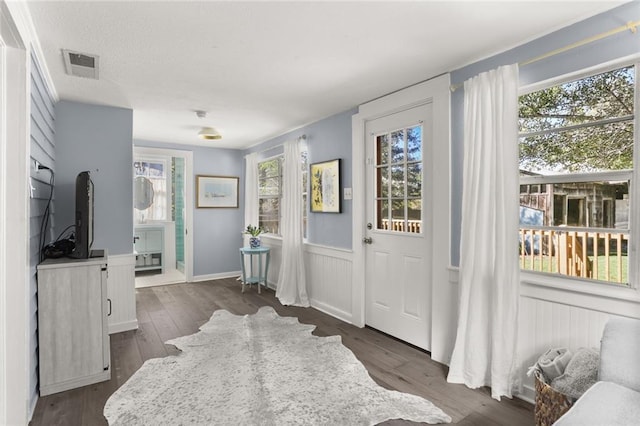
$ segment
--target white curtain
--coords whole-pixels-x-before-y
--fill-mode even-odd
[[[282,304],[307,307],[309,303],[307,298],[304,259],[302,222],[303,214],[302,210],[303,206],[301,186],[302,176],[299,142],[294,140],[284,143],[283,196],[281,203],[281,220],[280,229],[282,236],[282,259],[277,286],[276,295]]]
[[[519,300],[518,227],[519,219],[518,122],[518,65],[509,65],[481,74],[464,83],[464,159],[459,286],[459,309],[457,334],[448,376],[448,382],[462,383],[472,388],[491,386],[493,398],[500,400],[501,396],[511,397],[515,377],[518,304]]]
[[[258,226],[259,215],[258,198],[258,156],[255,152],[245,156],[245,189],[244,222],[245,229],[249,225]]]

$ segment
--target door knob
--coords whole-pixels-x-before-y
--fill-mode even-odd
[[[372,238],[370,237],[364,237],[366,238],[362,238],[364,239],[362,240],[364,244],[372,244]]]

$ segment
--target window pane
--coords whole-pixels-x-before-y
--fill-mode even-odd
[[[405,140],[404,136],[405,134],[404,130],[396,131],[391,134],[391,159],[392,163],[404,162],[405,157]]]
[[[263,198],[259,200],[259,226],[263,227],[268,232],[278,234],[279,232],[279,212],[280,202],[279,198]]]
[[[397,230],[404,231],[405,211],[405,200],[395,199],[392,202],[392,221],[394,224],[394,229]]]
[[[280,170],[280,158],[273,158],[275,159],[265,161],[258,164],[258,176],[261,180],[268,177],[275,177],[281,175]]]
[[[421,197],[422,193],[422,163],[415,163],[413,164],[409,164],[407,168],[407,197]]]
[[[277,178],[269,178],[259,181],[259,196],[275,196],[279,195],[280,191],[280,178],[276,177]]]
[[[392,166],[391,169],[391,197],[404,197],[405,193],[405,187],[404,166]]]
[[[384,230],[389,230],[389,204],[388,200],[384,199],[385,200],[377,200],[376,205],[377,203],[377,229]]]
[[[381,135],[376,138],[377,144],[377,164],[387,164],[389,161],[389,134],[384,134],[386,135]]]
[[[522,269],[544,272],[624,284],[628,283],[628,248],[630,208],[629,197],[630,181],[595,181],[588,182],[541,184],[541,192],[537,194],[520,194],[520,253]],[[550,226],[550,229],[540,229],[541,226]]]
[[[541,184],[545,192],[534,194],[520,194],[520,226],[530,225],[541,226],[559,226],[564,225],[574,227],[605,228],[614,228],[620,230],[628,230],[630,213],[629,193],[630,185],[629,181],[590,181],[592,182]]]
[[[610,118],[621,117],[633,114],[634,106],[634,66],[619,69],[588,77],[524,95],[520,97],[520,132],[526,132],[539,131],[554,128],[558,128]]]
[[[415,126],[407,129],[407,161],[422,161],[422,126]]]
[[[421,199],[409,199],[407,202],[407,211],[408,227],[407,232],[414,233],[421,233],[422,217],[422,203]]]
[[[376,169],[377,173],[377,197],[388,197],[389,190],[388,186],[389,182],[389,167],[381,167]]]
[[[633,169],[633,139],[634,127],[632,121],[587,127],[566,131],[562,131],[520,138],[520,169],[526,171],[539,174],[552,174]]]

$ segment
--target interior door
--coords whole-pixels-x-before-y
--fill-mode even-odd
[[[426,350],[430,350],[431,308],[431,293],[429,247],[428,211],[425,206],[429,199],[424,192],[425,165],[429,164],[427,155],[432,137],[432,104],[426,104],[370,121],[366,126],[367,143],[366,214],[367,231],[363,242],[366,247],[366,278],[365,291],[366,295],[365,318],[366,324]]]

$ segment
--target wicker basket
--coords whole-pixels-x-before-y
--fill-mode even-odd
[[[535,385],[536,393],[534,414],[536,426],[550,426],[564,414],[567,412],[574,402],[572,398],[554,389],[547,384],[541,373],[535,372]]]

